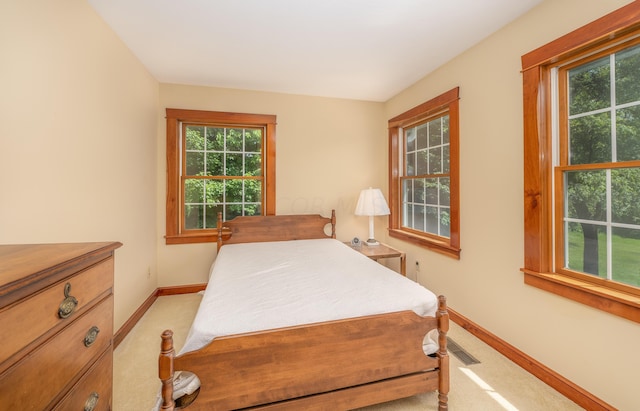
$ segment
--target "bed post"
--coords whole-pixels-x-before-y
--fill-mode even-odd
[[[172,338],[173,334],[171,330],[165,330],[161,336],[161,350],[159,356],[159,377],[162,383],[161,392],[162,401],[160,409],[165,410],[173,411],[175,404],[173,400],[173,379],[174,375],[173,364],[174,355],[173,340]]]
[[[439,400],[438,407],[439,411],[444,411],[448,409],[449,377],[449,358],[447,350],[447,340],[446,336],[449,329],[449,317],[446,305],[446,297],[441,294],[438,298],[438,310],[436,316],[438,324],[438,342],[439,348],[436,356],[440,359],[438,399]]]
[[[218,231],[217,238],[217,250],[221,249],[222,243],[222,235],[223,225],[222,216],[222,212],[218,212],[217,215],[217,233]]]
[[[335,229],[336,221],[335,209],[332,209],[331,218],[331,232],[332,232],[331,236],[334,240],[336,237]]]

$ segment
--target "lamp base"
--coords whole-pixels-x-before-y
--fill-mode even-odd
[[[372,238],[370,238],[365,241],[367,242],[364,242],[365,245],[370,246],[377,246],[381,244],[376,240]]]

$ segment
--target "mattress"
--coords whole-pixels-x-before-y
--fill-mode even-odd
[[[434,316],[437,308],[437,297],[433,292],[361,254],[336,239],[314,239],[225,245],[219,251],[211,270],[208,284],[181,354],[201,348],[217,337],[326,321],[407,310],[411,310],[421,316]],[[428,351],[435,352],[436,348],[432,346]]]

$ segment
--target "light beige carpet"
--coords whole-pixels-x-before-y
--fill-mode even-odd
[[[581,410],[581,408],[452,322],[448,336],[481,363],[465,366],[456,356],[451,355],[451,388],[449,396],[449,409],[453,411],[489,410],[528,411]],[[182,347],[201,297],[197,294],[160,297],[116,349],[114,355],[114,382],[113,411],[146,411],[151,409],[155,403],[160,384],[157,375],[157,362],[160,344],[160,334],[166,329],[173,329],[176,352]],[[437,393],[429,393],[360,409],[362,411],[424,411],[437,410]]]

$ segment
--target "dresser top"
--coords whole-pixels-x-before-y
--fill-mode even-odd
[[[0,245],[0,308],[16,299],[10,296],[16,293],[21,295],[27,292],[31,293],[63,279],[113,254],[114,250],[123,244],[117,242],[93,242],[89,243],[24,244],[16,245]]]

